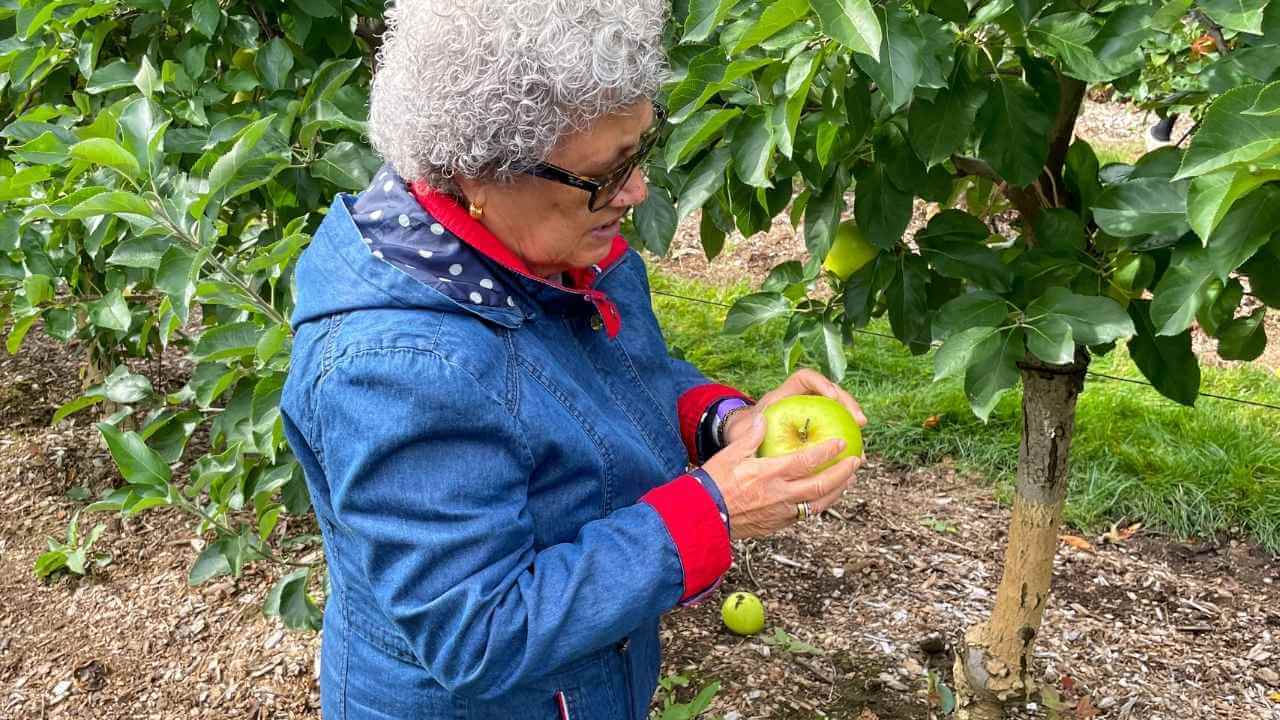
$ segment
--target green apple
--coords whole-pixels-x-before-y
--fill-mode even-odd
[[[760,599],[750,592],[739,591],[733,593],[726,598],[721,609],[722,618],[726,626],[732,631],[740,635],[752,635],[761,631],[764,626],[764,606]]]
[[[877,256],[880,250],[866,239],[854,221],[844,221],[838,227],[835,239],[823,263],[823,268],[833,273],[843,281]]]
[[[835,458],[817,469],[824,470],[845,457],[862,455],[863,447],[860,427],[850,412],[837,401],[820,395],[797,395],[784,398],[769,405],[764,410],[766,425],[765,436],[757,452],[758,457],[772,457],[790,454],[834,438],[844,440],[847,447]]]

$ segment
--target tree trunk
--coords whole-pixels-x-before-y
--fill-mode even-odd
[[[1079,350],[1073,366],[1046,366],[1030,359],[1021,365],[1023,385],[1023,425],[1016,488],[1002,578],[991,618],[970,628],[956,651],[955,672],[961,720],[997,720],[1003,717],[1005,704],[1036,693],[1032,653],[1049,593],[1068,480],[1068,455],[1073,435],[1076,401],[1082,388],[1089,357]]]

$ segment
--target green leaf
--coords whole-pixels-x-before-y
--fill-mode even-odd
[[[928,305],[927,286],[929,275],[928,268],[924,260],[917,256],[908,254],[898,257],[898,270],[885,292],[891,328],[895,336],[915,354],[926,352],[930,344],[930,325],[931,321]]]
[[[644,247],[659,257],[665,256],[676,231],[678,223],[675,209],[669,195],[665,189],[651,185],[645,201],[635,208],[633,216],[635,229]]]
[[[31,328],[40,317],[37,313],[17,320],[14,324],[7,338],[6,345],[7,352],[11,355],[16,355],[25,337]]]
[[[114,289],[106,296],[89,304],[89,318],[91,323],[99,328],[127,332],[132,324],[132,317],[128,306],[124,299],[120,289]]]
[[[245,321],[219,325],[212,327],[201,335],[192,354],[194,358],[200,361],[218,361],[254,355],[262,329],[253,322]]]
[[[997,327],[979,326],[969,328],[950,335],[937,351],[934,360],[934,382],[939,381],[963,372],[969,366],[976,348],[998,332]]]
[[[1247,163],[1280,154],[1280,115],[1268,116],[1245,115],[1245,111],[1253,107],[1261,95],[1262,85],[1251,85],[1228,91],[1213,102],[1204,116],[1201,126],[1192,139],[1175,180],[1202,175],[1239,163]]]
[[[290,336],[290,330],[287,324],[276,324],[263,333],[255,349],[255,359],[259,365],[263,365],[280,353],[287,346]]]
[[[777,139],[770,119],[766,114],[761,113],[750,116],[739,127],[733,145],[734,167],[738,176],[744,183],[756,187],[772,187],[769,177],[769,164],[777,144]]]
[[[825,258],[834,240],[844,206],[843,184],[838,177],[833,179],[812,196],[805,208],[804,217],[804,239],[807,250],[812,258]]]
[[[193,277],[196,269],[194,265],[197,255],[182,245],[171,244],[164,252],[160,260],[154,282],[157,289],[165,293],[180,321],[185,325],[188,315],[189,305],[196,291]]]
[[[684,34],[681,40],[681,44],[703,42],[722,24],[736,0],[689,0],[689,13],[684,26]]]
[[[788,159],[792,156],[795,136],[802,112],[808,97],[812,82],[823,60],[823,54],[816,51],[806,51],[796,56],[788,68],[784,90],[787,102],[775,106],[772,116],[778,148]]]
[[[153,395],[154,389],[148,378],[142,375],[129,372],[128,367],[124,365],[119,365],[104,382],[104,391],[106,399],[112,402],[124,404],[136,403]]]
[[[698,209],[725,185],[725,172],[732,158],[730,149],[723,147],[717,147],[710,152],[694,167],[679,194],[677,202],[678,214],[678,221],[682,222],[689,214]]]
[[[1026,314],[1033,321],[1043,316],[1060,318],[1069,324],[1074,338],[1078,343],[1088,346],[1101,345],[1132,336],[1135,332],[1134,327],[1124,308],[1109,297],[1078,295],[1062,287],[1052,287],[1027,307]]]
[[[969,366],[965,375],[965,393],[976,416],[985,423],[1001,397],[1016,385],[1021,376],[1017,365],[1026,355],[1024,335],[1021,328],[1013,328],[990,336],[973,350]]]
[[[1225,217],[1236,201],[1268,182],[1280,179],[1280,170],[1261,170],[1253,172],[1246,168],[1229,168],[1197,177],[1192,180],[1187,197],[1187,215],[1191,227],[1206,245],[1210,242],[1214,230]]]
[[[195,0],[192,4],[192,28],[204,36],[211,39],[215,36],[222,14],[217,0]]]
[[[878,61],[883,38],[880,25],[869,0],[811,0],[812,5],[818,16],[824,32],[829,36],[855,52],[868,55]]]
[[[984,326],[999,327],[1005,323],[1010,313],[1009,304],[1001,297],[984,289],[964,294],[946,303],[940,308],[934,323],[934,337],[940,339],[972,327]]]
[[[1216,337],[1220,334],[1220,329],[1232,321],[1244,297],[1244,287],[1238,278],[1232,277],[1225,286],[1218,283],[1209,283],[1203,290],[1205,295],[1204,302],[1197,314],[1197,320],[1206,334]]]
[[[1057,315],[1046,315],[1026,323],[1026,340],[1028,350],[1043,362],[1056,365],[1070,364],[1074,360],[1076,345],[1070,323],[1064,318]]]
[[[1261,34],[1262,26],[1263,12],[1267,3],[1256,0],[1197,0],[1197,5],[1214,21],[1225,29],[1252,34]]]
[[[266,183],[288,165],[288,144],[271,125],[276,117],[269,115],[245,127],[230,150],[218,156],[209,172],[209,191],[191,206],[191,215],[199,217],[210,203],[217,206],[229,199]],[[353,160],[351,143],[340,143],[329,150],[313,172],[323,177],[326,170],[330,172],[337,170],[333,160]],[[352,173],[355,169],[343,169],[343,173]]]
[[[322,624],[322,612],[305,592],[309,573],[309,569],[300,569],[281,578],[271,589],[264,603],[264,612],[269,615],[279,616],[287,627],[294,629],[319,630]]]
[[[1272,250],[1265,250],[1259,252],[1242,267],[1242,272],[1248,276],[1251,288],[1251,293],[1265,304],[1272,307],[1280,307],[1280,257]]]
[[[1068,75],[1087,82],[1104,82],[1118,76],[1099,61],[1090,44],[1101,28],[1087,12],[1062,12],[1042,17],[1028,27],[1028,37],[1036,46],[1048,50],[1059,59]]]
[[[96,426],[103,437],[124,479],[131,484],[149,486],[161,491],[167,491],[171,476],[170,468],[157,453],[147,447],[144,441],[134,432],[123,432],[107,423],[98,423]]]
[[[785,317],[792,312],[791,303],[779,293],[767,292],[746,295],[736,301],[726,314],[722,333],[730,335],[739,334],[751,327],[779,317]]]
[[[913,195],[899,190],[886,177],[887,168],[881,163],[859,166],[855,172],[855,214],[857,222],[869,241],[884,249],[891,249],[899,244],[911,219],[913,207]]]
[[[107,64],[96,69],[84,90],[91,95],[99,94],[120,88],[134,86],[134,79],[138,73],[138,68],[119,58]]]
[[[1261,356],[1267,344],[1267,338],[1264,320],[1267,309],[1264,305],[1247,316],[1229,321],[1219,334],[1218,353],[1225,360],[1249,362]]]
[[[312,166],[312,174],[316,177],[327,180],[343,190],[361,190],[369,185],[381,162],[367,147],[347,141],[341,141],[328,149]],[[273,164],[262,171],[273,176],[286,165],[287,161],[282,161],[278,164]]]
[[[24,293],[30,306],[36,307],[47,302],[54,297],[54,288],[50,277],[42,274],[33,274],[25,278],[23,282]]]
[[[912,145],[920,159],[930,166],[941,163],[962,149],[974,127],[977,112],[986,101],[987,89],[981,86],[964,83],[954,87],[941,89],[933,100],[918,97],[912,102],[909,112],[909,135]]]
[[[1153,28],[1167,33],[1177,29],[1191,7],[1194,0],[1168,0],[1163,5],[1152,17],[1151,23]]]
[[[274,91],[286,88],[288,76],[294,66],[294,59],[293,52],[285,41],[276,37],[259,50],[255,58],[255,65],[258,75],[262,78],[267,89]]]
[[[112,214],[117,215],[131,215],[140,216],[145,218],[151,216],[153,209],[140,195],[123,191],[110,191],[97,194],[80,203],[63,215],[64,219],[74,220]]]
[[[1093,211],[1095,221],[1108,234],[1118,237],[1134,237],[1151,235],[1172,240],[1178,238],[1190,229],[1187,223],[1187,182],[1172,182],[1157,178],[1142,178],[1112,185],[1106,188]]]
[[[896,111],[906,105],[923,76],[924,41],[911,17],[896,5],[889,5],[883,11],[885,27],[877,54],[858,54],[854,56],[855,63],[876,82],[890,110]]]
[[[1116,77],[1123,75],[1142,65],[1144,58],[1139,51],[1142,46],[1153,34],[1151,27],[1152,17],[1154,8],[1148,3],[1117,8],[1107,18],[1098,34],[1093,38],[1090,45],[1098,59]]]
[[[195,587],[213,578],[231,574],[231,568],[220,544],[216,542],[206,545],[189,570],[187,581],[190,587]]]
[[[749,48],[754,47],[803,18],[810,9],[809,0],[774,0],[764,11],[756,22],[742,36],[729,54],[737,55]]]
[[[1150,303],[1145,300],[1136,300],[1129,305],[1129,313],[1137,331],[1128,342],[1129,354],[1138,368],[1160,393],[1175,401],[1188,406],[1193,406],[1198,396],[1201,376],[1198,360],[1192,349],[1191,333],[1189,329],[1175,336],[1158,336],[1148,314]]]
[[[978,156],[989,164],[1005,180],[1014,185],[1025,186],[1035,181],[1048,158],[1048,136],[1055,112],[1043,104],[1031,87],[1021,78],[1002,76],[992,85],[986,101],[978,112],[977,125],[981,134],[978,146]]]
[[[742,113],[739,108],[721,108],[701,111],[692,115],[674,129],[666,142],[665,159],[668,170],[672,169],[699,150],[719,134],[725,125]]]
[[[130,238],[118,244],[108,259],[106,263],[126,267],[156,269],[160,267],[162,256],[175,245],[171,238],[163,236],[146,236]]]
[[[1007,292],[1011,286],[1013,279],[1011,271],[1001,260],[996,252],[984,244],[990,233],[986,225],[977,218],[959,210],[945,210],[932,218],[927,227],[916,234],[916,241],[925,257],[940,275],[970,282],[997,292]]]
[[[106,138],[92,138],[78,143],[72,146],[69,152],[73,158],[109,167],[134,180],[138,179],[141,173],[141,168],[134,156],[114,141]]]
[[[1259,94],[1257,99],[1245,114],[1250,116],[1259,115],[1263,116],[1280,115],[1280,82],[1275,82],[1265,86]]]
[[[85,395],[68,402],[59,407],[55,412],[50,423],[51,426],[56,425],[70,415],[74,413],[104,401],[106,399],[101,395]]]
[[[164,116],[164,111],[150,99],[143,97],[131,102],[121,111],[119,125],[125,149],[131,154],[141,168],[142,177],[148,177],[154,173],[161,161],[164,136],[170,121]]]
[[[133,77],[133,84],[148,98],[159,92],[163,92],[164,88],[163,80],[150,61],[148,56],[143,54],[137,74]]]
[[[817,326],[816,331],[804,336],[806,348],[818,362],[820,369],[825,376],[836,382],[840,382],[844,379],[847,369],[847,357],[842,334],[839,327],[828,320],[823,320]]]

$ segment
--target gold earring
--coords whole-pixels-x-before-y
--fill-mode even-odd
[[[472,218],[478,220],[483,217],[484,211],[483,207],[478,206],[474,203],[469,203],[469,213]]]

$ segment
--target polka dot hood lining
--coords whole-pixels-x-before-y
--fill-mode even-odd
[[[406,183],[387,166],[377,172],[370,187],[358,195],[350,209],[359,233],[373,256],[389,264],[459,303],[492,307],[517,307],[509,288],[497,276],[493,264],[463,242],[440,222],[428,214],[410,191]]]

